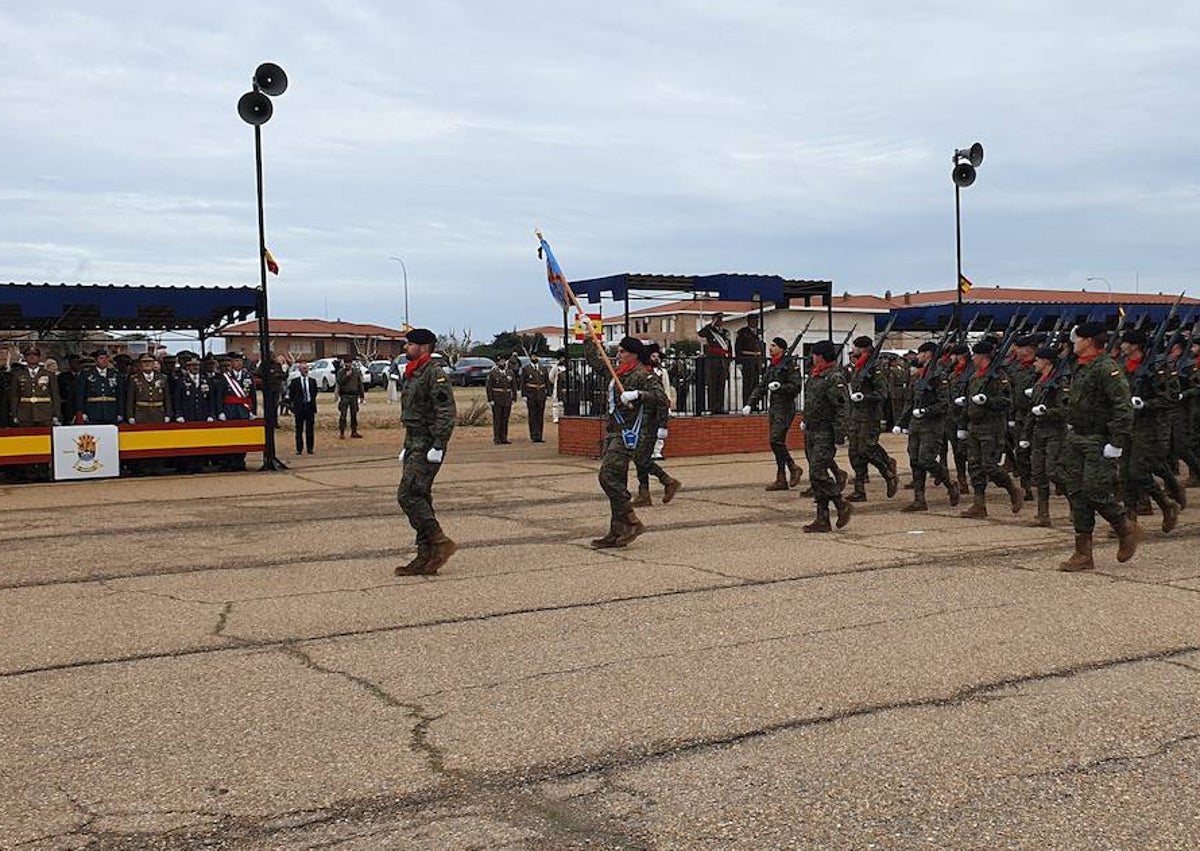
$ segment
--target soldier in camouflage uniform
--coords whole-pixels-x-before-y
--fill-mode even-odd
[[[1196,338],[1182,355],[1183,364],[1180,368],[1181,394],[1181,404],[1187,407],[1187,427],[1185,431],[1185,440],[1195,456],[1200,459],[1200,338]],[[1200,477],[1192,476],[1187,483],[1188,488],[1200,486]]]
[[[642,431],[652,429],[649,421],[657,407],[665,404],[665,393],[657,376],[640,361],[643,344],[635,338],[626,335],[618,346],[619,364],[615,370],[624,390],[618,394],[615,383],[610,381],[606,395],[608,412],[599,478],[600,485],[610,502],[610,526],[606,535],[591,542],[597,548],[625,547],[644,531],[644,527],[633,510],[627,484],[629,466],[634,457]],[[585,345],[585,355],[590,366],[600,376],[608,376],[607,357],[594,337],[589,337]]]
[[[826,533],[831,531],[830,504],[837,510],[836,528],[841,529],[849,522],[853,506],[842,496],[841,488],[832,472],[836,446],[844,443],[848,424],[847,416],[848,392],[844,375],[837,367],[837,346],[829,340],[819,342],[812,347],[813,365],[805,388],[803,428],[806,436],[805,448],[816,507],[816,520],[802,528],[805,533]]]
[[[928,510],[926,498],[926,478],[931,475],[935,485],[945,485],[951,506],[958,504],[960,496],[944,462],[944,449],[945,419],[949,409],[949,399],[945,375],[933,361],[939,345],[931,341],[922,344],[917,351],[917,372],[909,387],[909,400],[892,431],[898,434],[907,428],[909,433],[908,452],[913,478],[914,501],[901,511],[915,512]]]
[[[797,412],[796,399],[801,389],[802,373],[791,357],[785,357],[788,343],[781,337],[776,337],[768,344],[769,363],[757,386],[753,388],[747,403],[742,409],[743,415],[749,415],[770,391],[771,396],[768,409],[769,427],[769,444],[775,459],[777,470],[775,481],[766,487],[766,491],[781,491],[798,485],[803,474],[803,469],[795,463],[787,447],[787,436]]]
[[[1142,537],[1142,530],[1134,520],[1128,517],[1115,495],[1118,461],[1129,446],[1133,424],[1129,385],[1121,368],[1105,351],[1106,329],[1102,323],[1086,323],[1076,327],[1074,349],[1077,359],[1072,372],[1067,404],[1067,433],[1064,466],[1075,534],[1075,553],[1059,566],[1064,572],[1093,569],[1093,532],[1097,513],[1115,529],[1119,539],[1117,558],[1120,563],[1132,558]]]
[[[1019,337],[1014,341],[1014,358],[1007,368],[1011,389],[1013,406],[1009,414],[1010,443],[1012,450],[1014,469],[1023,491],[1023,498],[1027,501],[1033,501],[1031,447],[1022,447],[1021,442],[1031,417],[1031,396],[1025,392],[1031,388],[1038,377],[1034,366],[1035,352],[1044,340],[1044,336],[1031,334]]]
[[[1167,458],[1170,435],[1169,411],[1179,399],[1178,381],[1165,364],[1146,364],[1148,338],[1144,330],[1132,329],[1123,333],[1121,347],[1127,379],[1130,385],[1133,426],[1129,449],[1122,455],[1120,468],[1127,514],[1135,517],[1137,504],[1146,494],[1161,508],[1163,532],[1170,532],[1177,524],[1180,505],[1166,494],[1154,477],[1154,471],[1163,468]]]
[[[867,501],[865,486],[869,465],[874,465],[885,478],[888,498],[894,497],[899,486],[895,462],[879,443],[881,408],[886,392],[883,375],[875,363],[868,366],[874,344],[870,337],[862,336],[853,341],[855,359],[849,368],[849,459],[855,474],[854,491],[848,499],[852,502]]]
[[[941,454],[948,469],[950,465],[950,457],[953,456],[958,488],[960,494],[970,491],[966,448],[965,441],[957,437],[961,424],[961,411],[956,406],[950,409],[945,419],[945,435],[946,447]],[[949,360],[945,366],[947,390],[949,399],[965,398],[970,374],[970,348],[964,343],[958,343],[950,348]]]
[[[1180,461],[1187,467],[1189,474],[1186,487],[1200,486],[1200,456],[1193,445],[1192,434],[1196,424],[1193,419],[1191,386],[1196,364],[1194,359],[1188,356],[1189,338],[1178,333],[1171,341],[1168,350],[1168,365],[1174,379],[1179,385],[1179,398],[1177,403],[1171,407],[1168,417],[1170,425],[1170,452],[1169,465],[1175,469]]]
[[[1020,437],[1020,443],[1026,444],[1030,455],[1032,476],[1036,491],[1037,515],[1033,525],[1040,527],[1052,526],[1049,510],[1050,488],[1051,482],[1065,488],[1062,465],[1062,459],[1066,437],[1067,397],[1069,382],[1059,367],[1059,352],[1051,347],[1043,347],[1036,350],[1034,363],[1037,379],[1024,393],[1030,402],[1030,416]]]
[[[965,396],[955,398],[954,403],[960,410],[960,439],[966,440],[971,483],[974,495],[972,506],[959,515],[968,518],[987,518],[986,488],[989,481],[1005,489],[1009,495],[1013,513],[1019,513],[1023,504],[1023,495],[1020,488],[1002,468],[999,461],[1004,448],[1007,419],[1012,404],[1010,383],[1002,370],[990,368],[997,348],[993,340],[984,339],[975,344],[973,358],[974,369],[967,382]]]
[[[408,332],[405,346],[406,362],[401,400],[401,420],[405,428],[404,444],[399,456],[403,471],[396,497],[416,535],[417,555],[412,561],[395,569],[397,575],[434,575],[442,567],[458,547],[444,532],[437,521],[432,502],[432,485],[441,465],[455,425],[456,409],[451,384],[437,362],[431,358],[437,337],[430,329],[418,328]]]
[[[681,483],[665,472],[654,458],[654,449],[660,437],[665,441],[668,431],[670,412],[669,398],[664,390],[662,397],[648,396],[642,399],[647,418],[639,435],[634,461],[638,486],[638,496],[630,502],[633,508],[652,505],[649,487],[649,479],[652,474],[664,487],[663,504],[669,503],[681,487]],[[658,343],[650,343],[645,345],[639,359],[657,378],[661,387],[662,376],[653,369],[652,356],[659,351]]]

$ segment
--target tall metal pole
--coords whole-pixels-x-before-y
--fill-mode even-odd
[[[272,374],[272,365],[270,357],[265,229],[261,133],[260,125],[254,125],[255,143],[260,279],[259,306],[259,343],[260,349],[259,374],[262,384],[263,411],[265,424],[265,432],[262,471],[286,469],[285,465],[276,457],[275,436],[278,404]]]
[[[960,186],[955,182],[955,215],[956,237],[956,266],[957,272],[955,281],[956,301],[954,318],[956,331],[956,335],[961,342],[965,342],[962,321],[963,294],[962,289],[962,251],[960,205]]]
[[[402,258],[395,256],[389,258],[401,264],[403,279],[404,309],[404,322],[407,327],[411,327],[409,319],[409,311],[408,290],[407,273],[405,264]]]

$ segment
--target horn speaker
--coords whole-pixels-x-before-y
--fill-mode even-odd
[[[259,91],[252,91],[244,94],[238,101],[237,108],[238,113],[242,120],[251,125],[260,125],[266,123],[271,118],[273,111],[273,106],[269,97]]]
[[[272,63],[262,63],[256,70],[253,80],[256,88],[265,94],[272,97],[281,95],[286,91],[288,83],[286,74],[279,65]],[[982,149],[977,142],[976,147],[980,147],[980,157],[982,157]]]

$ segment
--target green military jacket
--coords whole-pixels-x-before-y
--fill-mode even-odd
[[[780,388],[771,392],[770,409],[785,412],[795,412],[796,398],[801,389],[802,373],[791,357],[783,357],[778,364],[769,363],[749,398],[748,405],[755,406],[767,395],[769,383],[779,382]]]
[[[981,429],[994,428],[1002,431],[1006,426],[1007,418],[1012,407],[1011,383],[1002,370],[991,371],[989,366],[983,370],[984,375],[980,375],[978,370],[971,372],[967,385],[965,407],[965,420],[970,428]],[[980,394],[986,395],[986,402],[982,405],[976,404],[972,398]]]
[[[935,364],[931,364],[927,367],[921,368],[909,382],[905,405],[897,423],[903,428],[921,427],[925,425],[940,428],[950,406],[949,371]],[[922,412],[920,417],[914,417],[913,412],[918,409]]]
[[[668,405],[669,401],[658,377],[649,367],[639,362],[634,368],[619,378],[625,391],[639,391],[639,398],[630,404],[621,402],[615,385],[610,381],[607,393],[608,416],[605,430],[610,436],[635,427],[641,417],[640,429],[644,430],[653,426],[656,421],[657,412]],[[586,358],[592,369],[603,376],[608,376],[608,369],[605,364],[606,356],[600,352],[594,340],[584,344]]]
[[[1102,353],[1089,362],[1077,361],[1073,369],[1067,404],[1067,424],[1076,435],[1101,438],[1106,442],[1122,448],[1129,448],[1133,421],[1129,384],[1121,367],[1106,353]]]
[[[511,406],[515,396],[514,389],[514,377],[501,365],[497,364],[489,373],[485,381],[485,391],[488,402],[504,407]]]
[[[854,422],[879,422],[881,418],[881,406],[887,395],[886,379],[877,360],[872,366],[859,370],[852,364],[847,367],[847,377],[850,393],[863,393],[864,399],[860,402],[851,404],[849,408],[849,419]]]
[[[1029,389],[1030,414],[1020,432],[1030,442],[1034,433],[1046,434],[1065,430],[1068,410],[1067,401],[1069,390],[1069,381],[1060,374],[1052,374],[1048,380],[1039,376]],[[1034,416],[1032,410],[1039,406],[1045,406],[1046,412],[1040,416]]]
[[[1143,369],[1135,369],[1132,373],[1127,370],[1127,379],[1130,383],[1131,403],[1134,396],[1141,399],[1143,407],[1133,410],[1134,431],[1140,434],[1150,433],[1166,441],[1170,439],[1170,415],[1179,404],[1180,390],[1177,372],[1173,370],[1163,361]]]
[[[126,418],[137,423],[162,423],[172,418],[171,394],[166,376],[159,372],[153,372],[148,380],[143,372],[137,372],[130,377],[126,389]]]
[[[540,367],[532,363],[522,368],[520,376],[520,392],[527,399],[538,401],[544,401],[549,393],[549,384],[546,375]]]
[[[14,366],[12,370],[10,392],[10,414],[13,422],[21,427],[40,426],[51,426],[53,420],[59,416],[60,404],[58,385],[55,376],[50,373],[44,365],[40,364],[32,369],[25,365]]]
[[[405,450],[424,451],[431,447],[446,448],[455,426],[456,408],[451,384],[437,362],[431,359],[414,370],[403,382],[401,393],[401,421],[406,430],[404,445]]]
[[[844,373],[836,367],[831,367],[819,374],[809,376],[805,389],[804,406],[804,421],[806,432],[818,431],[831,432],[835,439],[845,438],[848,428],[848,410],[849,404],[847,383]]]
[[[356,397],[362,398],[365,394],[362,377],[358,370],[352,365],[347,363],[338,371],[336,376],[337,392],[339,396]]]
[[[1008,418],[1016,423],[1017,434],[1023,433],[1031,416],[1031,395],[1025,392],[1032,387],[1039,377],[1032,360],[1027,364],[1016,359],[1008,368],[1012,402],[1012,406]]]

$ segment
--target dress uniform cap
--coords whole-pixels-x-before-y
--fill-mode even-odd
[[[643,351],[644,347],[640,340],[631,336],[624,336],[619,344],[619,348],[636,355],[640,356]]]
[[[1107,335],[1107,328],[1105,324],[1100,322],[1086,322],[1076,326],[1074,334],[1078,337],[1090,339]]]
[[[919,346],[917,351],[920,352],[932,351],[936,351],[938,347],[936,343],[932,341],[927,341]]]
[[[425,328],[416,328],[409,331],[406,336],[408,342],[421,345],[435,345],[437,340],[436,334],[429,329]]]
[[[226,354],[226,357],[230,360],[240,360],[244,359],[242,353],[237,351],[231,351]]]
[[[1145,331],[1138,329],[1130,329],[1123,332],[1121,341],[1127,343],[1141,347],[1146,345],[1148,338]]]
[[[788,347],[788,343],[784,338],[780,337],[775,337],[770,341],[779,348],[786,350]]]
[[[874,344],[873,338],[866,336],[861,336],[853,340],[853,345],[858,348],[872,348]]]
[[[144,353],[139,359],[139,362],[156,362],[156,358],[152,355],[148,353]]]
[[[995,343],[991,340],[986,338],[977,342],[973,349],[973,354],[990,355],[994,353],[996,349]]]
[[[837,354],[837,346],[831,340],[821,340],[813,345],[811,351],[814,355],[818,355],[827,360],[831,361],[835,359]]]

